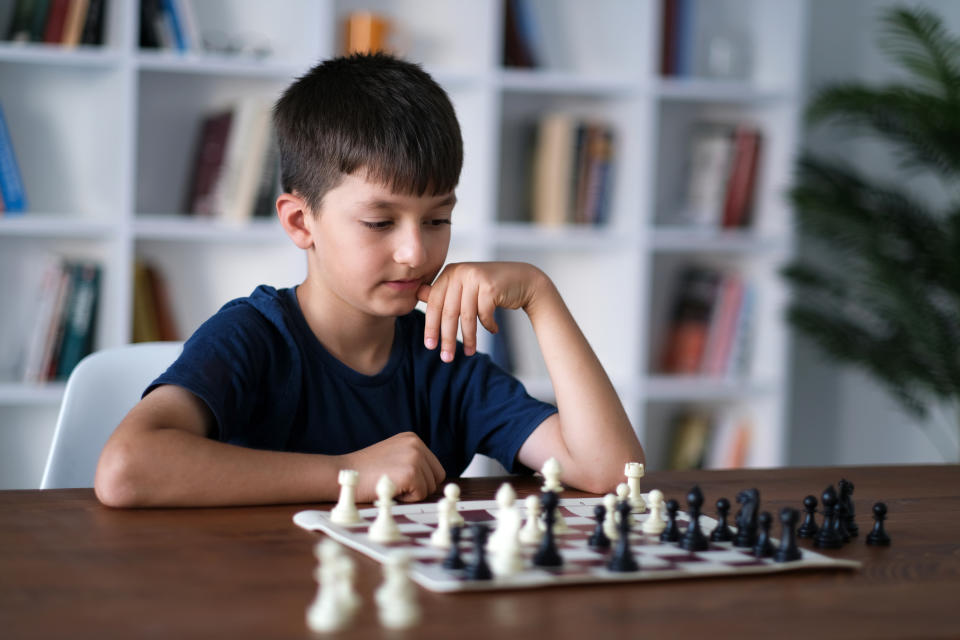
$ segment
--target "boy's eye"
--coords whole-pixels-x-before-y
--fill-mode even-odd
[[[438,227],[444,225],[450,225],[452,224],[450,219],[442,218],[433,219],[428,221],[429,226]]]
[[[388,228],[392,223],[392,221],[386,220],[380,221],[361,221],[363,225],[370,229],[377,230],[384,230]]]

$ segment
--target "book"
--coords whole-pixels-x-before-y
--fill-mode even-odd
[[[66,47],[73,47],[79,44],[89,5],[89,0],[71,0],[69,8],[66,17],[61,44]]]
[[[729,409],[722,412],[715,419],[711,432],[704,463],[705,468],[716,469],[732,469],[744,467],[748,462],[753,434],[753,421],[749,416],[743,413],[741,409]]]
[[[723,274],[715,307],[710,319],[708,334],[700,371],[703,375],[720,376],[726,375],[742,304],[744,286],[741,276],[736,273]]]
[[[758,295],[756,285],[752,283],[745,283],[743,291],[743,297],[732,338],[731,351],[727,358],[727,365],[726,374],[731,377],[739,377],[747,374],[750,368],[754,339],[755,311]]]
[[[737,228],[747,226],[751,219],[761,148],[762,137],[760,131],[754,127],[745,124],[741,124],[736,127],[733,137],[733,150],[730,169],[726,189],[722,218],[722,226],[726,228]]]
[[[172,46],[168,47],[180,52],[186,52],[189,46],[183,23],[183,18],[176,0],[162,0],[161,6],[162,10],[162,19],[164,23],[164,27],[172,36]]]
[[[65,380],[80,361],[92,351],[96,323],[98,303],[100,292],[101,266],[96,263],[84,261],[75,263],[70,268],[72,288],[69,304],[65,311],[63,324],[64,330],[56,368],[56,379]]]
[[[105,18],[107,0],[89,0],[89,4],[86,18],[81,32],[80,43],[84,45],[99,45],[103,44],[103,37]]]
[[[722,221],[734,148],[733,127],[727,124],[715,123],[698,123],[691,134],[684,207],[680,217],[680,222],[686,225],[701,228],[718,228]]]
[[[533,160],[531,205],[533,222],[545,226],[558,226],[572,221],[572,213],[570,197],[575,165],[576,130],[578,125],[576,119],[569,114],[553,113],[541,119],[538,126]]]
[[[67,14],[72,0],[52,0],[46,19],[43,41],[52,44],[57,44],[62,43]]]
[[[268,145],[264,159],[255,201],[253,207],[253,213],[254,217],[270,218],[276,216],[276,201],[282,189],[280,183],[280,172],[279,149],[275,131],[271,125]]]
[[[190,185],[188,189],[184,210],[197,215],[213,215],[216,207],[214,200],[218,181],[222,172],[227,143],[233,118],[233,109],[227,109],[204,117],[200,129],[195,146],[193,165]]]
[[[700,373],[707,342],[710,322],[716,301],[720,278],[719,272],[712,268],[693,265],[686,268],[681,272],[675,292],[660,369],[662,373],[686,375],[692,375]]]
[[[662,13],[661,30],[661,74],[665,76],[684,77],[692,76],[694,67],[695,21],[695,7],[694,0],[663,0],[661,9]]]
[[[174,320],[166,283],[159,270],[153,265],[137,260],[134,265],[133,342],[172,341],[180,340]]]
[[[538,65],[532,48],[531,29],[532,28],[530,11],[526,0],[504,0],[504,29],[503,42],[504,46],[503,63],[504,67],[532,68]]]
[[[233,149],[228,145],[225,172],[221,179],[222,192],[221,199],[223,206],[217,212],[221,218],[235,222],[246,222],[253,216],[257,193],[260,186],[266,158],[273,132],[271,120],[271,106],[265,101],[255,99],[241,105],[241,114],[237,121],[237,126],[243,128],[238,131],[235,139],[237,143],[236,151],[239,157],[229,155]]]
[[[35,0],[35,2],[31,18],[30,31],[30,35],[29,40],[33,42],[43,42],[45,33],[47,18],[50,8],[50,0]]]
[[[22,380],[28,383],[38,383],[46,380],[50,353],[67,292],[65,288],[70,280],[66,276],[62,260],[57,256],[46,256],[40,290],[37,293],[33,314],[34,321],[29,335],[26,339],[26,346],[23,359]]]
[[[26,193],[6,119],[2,106],[0,104],[0,198],[3,202],[5,213],[21,213],[27,210],[28,204]]]
[[[682,411],[675,416],[670,424],[669,445],[666,468],[672,470],[686,470],[703,468],[711,429],[711,417],[709,413],[701,410],[688,409]]]
[[[6,35],[7,40],[13,42],[29,42],[32,35],[32,31],[33,19],[37,4],[37,0],[17,0],[12,11],[12,16],[9,28]]]

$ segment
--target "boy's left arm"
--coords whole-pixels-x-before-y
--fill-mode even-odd
[[[425,343],[429,349],[438,342],[442,353],[454,354],[458,319],[461,327],[465,353],[475,352],[477,318],[490,331],[497,331],[492,312],[496,307],[523,308],[531,321],[555,391],[558,413],[545,420],[528,438],[518,453],[518,461],[531,468],[539,469],[548,458],[555,457],[561,464],[564,483],[595,493],[611,492],[622,479],[625,462],[644,461],[644,453],[613,386],[596,356],[551,280],[538,268],[522,263],[450,264],[431,286],[421,289],[421,299],[427,300]]]

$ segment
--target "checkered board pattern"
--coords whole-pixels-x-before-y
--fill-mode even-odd
[[[649,514],[634,514],[631,548],[640,567],[637,572],[619,573],[606,570],[606,563],[612,551],[596,552],[586,543],[595,526],[592,509],[602,502],[602,498],[560,499],[560,510],[570,531],[556,537],[557,547],[564,561],[562,568],[548,569],[533,566],[532,561],[536,546],[524,547],[524,570],[512,576],[479,581],[466,579],[463,572],[444,569],[441,564],[448,551],[430,546],[429,539],[438,522],[436,503],[395,505],[391,512],[405,540],[388,544],[374,543],[367,537],[367,530],[378,514],[376,508],[360,509],[361,524],[346,526],[331,523],[328,511],[309,510],[296,513],[293,521],[304,529],[323,532],[340,542],[380,562],[392,551],[402,548],[411,558],[410,577],[420,585],[434,592],[449,592],[543,587],[567,584],[606,583],[742,575],[812,569],[857,569],[860,562],[836,559],[805,549],[800,560],[783,563],[776,562],[771,558],[756,559],[749,550],[735,547],[730,543],[711,543],[708,551],[692,552],[681,549],[674,543],[661,543],[658,537],[642,534],[641,527]],[[459,501],[458,511],[468,525],[479,522],[488,522],[492,531],[496,524],[497,502],[492,501]],[[461,541],[464,561],[469,565],[473,557],[469,526],[464,529]],[[701,528],[707,536],[718,521],[701,515]],[[677,520],[682,532],[690,521],[685,514],[679,513]],[[516,503],[526,521],[526,514],[522,502]]]

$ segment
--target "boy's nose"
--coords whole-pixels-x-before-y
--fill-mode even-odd
[[[427,254],[419,228],[405,230],[402,234],[399,235],[398,243],[395,249],[394,258],[396,262],[414,268],[418,267],[425,263],[427,258]]]

